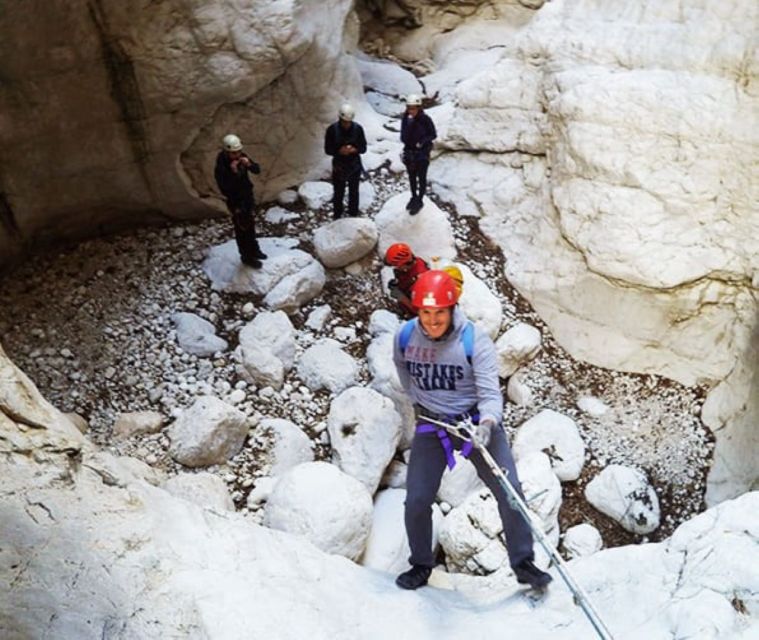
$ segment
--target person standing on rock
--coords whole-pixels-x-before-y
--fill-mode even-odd
[[[412,317],[416,315],[416,310],[411,302],[411,290],[419,275],[429,270],[429,266],[421,257],[415,256],[408,244],[402,243],[395,243],[386,250],[384,261],[385,265],[393,268],[393,278],[388,283],[388,288],[391,296],[398,301],[405,317]]]
[[[513,457],[504,432],[501,427],[503,400],[500,390],[496,349],[488,334],[469,320],[457,306],[458,294],[456,284],[449,274],[440,270],[430,270],[419,276],[412,290],[412,302],[418,310],[418,317],[401,325],[395,335],[394,360],[402,386],[415,405],[418,418],[407,471],[407,490],[404,518],[411,554],[409,560],[411,568],[397,577],[396,584],[403,589],[416,589],[426,584],[435,564],[432,546],[432,506],[446,466],[454,467],[453,448],[458,449],[471,460],[479,476],[495,496],[506,539],[509,560],[518,582],[544,589],[553,578],[534,565],[532,529],[519,511],[511,506],[505,492],[478,450],[486,447],[500,468],[505,469],[515,490],[522,494]],[[476,426],[470,443],[424,421],[423,416],[453,424],[470,416]]]
[[[362,126],[354,121],[355,112],[352,106],[346,103],[340,107],[338,121],[330,125],[325,132],[324,149],[326,154],[332,156],[333,208],[333,213],[335,220],[343,216],[343,203],[346,186],[348,187],[348,216],[355,217],[359,215],[359,182],[363,169],[360,155],[366,152],[367,146],[365,135]]]
[[[422,110],[422,98],[418,95],[412,94],[406,97],[406,111],[401,122],[401,140],[404,146],[402,158],[408,173],[411,192],[411,198],[407,204],[406,208],[412,216],[418,213],[423,206],[423,199],[426,193],[427,181],[427,174],[433,142],[437,135],[433,120]]]
[[[261,260],[267,257],[261,250],[256,236],[254,214],[255,203],[252,183],[248,174],[260,174],[260,166],[245,153],[240,138],[234,134],[227,134],[222,141],[222,149],[217,155],[214,174],[217,185],[226,200],[227,208],[232,216],[236,240],[241,260],[246,265],[257,269],[262,266]]]

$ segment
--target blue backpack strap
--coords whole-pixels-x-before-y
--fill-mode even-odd
[[[405,322],[405,323],[401,329],[399,336],[399,346],[401,350],[402,354],[404,354],[412,333],[416,325],[416,318],[415,318]]]
[[[469,364],[472,365],[472,360],[474,348],[474,324],[470,321],[468,321],[462,332],[461,338],[464,348],[466,357]]]

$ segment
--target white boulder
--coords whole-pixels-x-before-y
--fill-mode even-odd
[[[233,240],[211,248],[202,268],[211,281],[213,289],[237,293],[251,293],[264,296],[264,302],[269,308],[291,310],[303,304],[320,293],[326,278],[322,265],[312,256],[296,248],[298,241],[294,239],[282,238],[259,238],[259,244],[268,257],[264,260],[260,269],[253,269],[241,264],[236,244]]]
[[[518,429],[513,445],[513,454],[517,461],[522,457],[531,452],[540,451],[546,452],[551,460],[554,472],[561,481],[570,481],[575,480],[579,477],[585,462],[585,446],[574,421],[570,418],[549,409],[545,409],[532,418],[523,423]]]
[[[522,376],[517,372],[509,376],[506,391],[508,400],[518,406],[527,406],[531,404],[533,399],[533,392],[525,382]]]
[[[275,310],[282,309],[289,311],[293,311],[319,295],[326,282],[326,275],[321,264],[312,258],[306,266],[282,278],[265,296],[264,303],[270,308]]]
[[[315,331],[322,331],[326,323],[332,312],[330,305],[321,305],[314,308],[309,314],[304,325],[309,328]]]
[[[361,213],[365,213],[369,211],[374,203],[376,194],[375,188],[371,182],[366,180],[361,180],[359,187],[359,210]]]
[[[294,328],[286,313],[282,311],[260,311],[255,318],[244,326],[239,333],[239,345],[235,353],[238,360],[252,382],[278,389],[282,387],[285,373],[291,369],[294,362],[296,346]]]
[[[554,546],[558,544],[560,533],[558,517],[562,502],[562,494],[561,483],[552,469],[550,459],[544,453],[535,451],[525,455],[516,463],[518,475],[526,502],[531,512],[535,515],[540,527]]]
[[[202,357],[210,356],[217,352],[225,351],[228,345],[227,341],[217,336],[213,324],[193,313],[180,312],[172,314],[172,320],[176,327],[177,342],[185,352]]]
[[[578,398],[577,405],[580,410],[589,415],[595,417],[599,417],[605,414],[609,408],[603,401],[596,397],[586,395]]]
[[[445,502],[454,507],[461,505],[472,492],[480,492],[484,487],[473,464],[466,458],[455,453],[456,464],[453,469],[446,469],[442,476],[440,485],[436,496],[440,501]]]
[[[378,233],[375,223],[369,218],[342,218],[331,222],[318,228],[314,234],[313,240],[316,253],[320,261],[328,268],[337,268],[345,266],[358,260],[368,254],[377,243]]]
[[[495,339],[500,331],[503,315],[501,302],[485,282],[478,278],[467,266],[460,263],[456,263],[462,274],[464,282],[459,303],[466,316],[474,322],[482,326],[491,338]]]
[[[486,574],[495,571],[508,562],[507,550],[501,539],[502,526],[495,498],[489,490],[484,489],[479,492],[470,494],[463,504],[452,509],[443,520],[439,540],[446,556],[446,565],[448,570],[477,575]]]
[[[246,506],[250,509],[258,509],[261,505],[267,501],[278,479],[268,476],[262,476],[255,479],[255,484],[254,484],[246,499]]]
[[[333,461],[346,473],[360,480],[372,495],[376,491],[385,469],[393,457],[401,435],[401,419],[392,401],[372,389],[361,387],[352,387],[342,392],[331,403],[327,423],[333,455]]]
[[[333,189],[330,183],[322,181],[309,181],[302,183],[298,189],[298,194],[300,198],[310,210],[318,210],[332,200]]]
[[[127,438],[137,435],[153,434],[158,432],[162,429],[166,419],[164,415],[159,412],[153,411],[138,411],[119,414],[116,419],[112,432],[113,436],[117,438]]]
[[[408,396],[402,388],[393,359],[393,347],[394,333],[386,331],[377,334],[366,349],[367,364],[372,377],[371,388],[392,400],[402,420],[402,432],[399,446],[404,449],[409,447],[414,434],[415,424],[415,417],[413,404]],[[390,315],[397,321],[397,317],[391,314]]]
[[[264,521],[266,526],[303,537],[325,552],[340,555],[352,560],[358,559],[365,549],[371,528],[373,507],[371,496],[362,483],[341,471],[334,465],[323,462],[311,462],[295,467],[283,475],[275,485],[266,503]]]
[[[407,243],[416,255],[426,258],[436,256],[451,259],[456,257],[456,251],[452,228],[446,213],[437,207],[429,198],[425,199],[423,208],[416,216],[409,216],[405,206],[411,194],[407,192],[390,197],[374,218],[379,232],[378,253],[383,256],[389,246],[397,242]]]
[[[307,349],[301,356],[297,366],[298,375],[312,391],[325,388],[337,394],[355,383],[359,368],[354,358],[342,350],[340,343],[330,338],[325,338]]]
[[[277,418],[262,419],[259,425],[259,429],[272,435],[272,443],[268,451],[270,462],[269,476],[277,477],[290,469],[300,464],[314,461],[314,454],[311,441],[305,433],[295,424],[289,420]]]
[[[593,526],[587,523],[583,523],[571,527],[567,529],[563,536],[562,545],[565,552],[569,559],[577,558],[591,555],[602,549],[603,545],[603,541],[600,532]]]
[[[299,215],[294,212],[279,206],[274,206],[267,210],[264,217],[267,222],[275,224],[292,221],[298,219]]]
[[[394,334],[400,323],[400,321],[397,315],[385,309],[378,309],[371,313],[369,324],[369,333],[375,337],[382,333],[389,333]]]
[[[237,409],[213,396],[202,396],[195,401],[192,406],[184,410],[168,430],[170,440],[169,453],[174,460],[186,466],[196,467],[222,463],[237,454],[243,445],[249,429],[246,416]]]
[[[584,494],[589,503],[597,509],[617,522],[626,530],[638,534],[647,534],[657,529],[660,523],[660,512],[658,498],[654,489],[650,484],[643,473],[633,468],[614,464],[605,468],[586,486]]]
[[[500,336],[496,342],[499,364],[499,374],[500,378],[506,378],[516,372],[519,367],[535,357],[540,350],[542,339],[538,329],[526,323],[520,322]]]

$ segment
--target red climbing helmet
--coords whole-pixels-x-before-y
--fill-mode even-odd
[[[406,243],[395,243],[388,248],[385,255],[385,264],[396,268],[404,266],[410,263],[415,258],[411,249]]]
[[[411,302],[417,309],[432,308],[444,308],[454,306],[457,302],[459,294],[456,284],[450,274],[441,270],[429,270],[419,275],[411,291]]]

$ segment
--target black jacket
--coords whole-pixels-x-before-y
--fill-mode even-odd
[[[403,116],[401,127],[401,140],[404,145],[404,162],[410,162],[429,161],[429,159],[433,144],[433,140],[437,137],[436,130],[433,121],[425,112],[420,109],[416,116],[412,117],[407,114]]]
[[[330,125],[325,132],[324,149],[325,153],[333,157],[333,170],[339,172],[346,177],[362,170],[362,165],[360,155],[366,152],[367,144],[363,128],[357,122],[351,122],[351,126],[344,130],[339,121]],[[353,145],[359,153],[350,155],[339,155],[339,149],[345,145]]]
[[[249,177],[249,173],[260,174],[260,166],[244,153],[242,155],[250,160],[251,164],[247,167],[238,163],[236,172],[232,170],[230,159],[226,152],[221,151],[217,155],[214,174],[218,187],[221,192],[230,203],[239,203],[253,198],[253,186]]]

